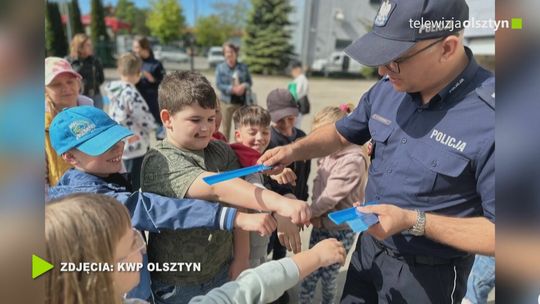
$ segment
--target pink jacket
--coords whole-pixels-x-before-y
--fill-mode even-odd
[[[333,230],[340,230],[345,229],[349,226],[344,225],[336,226],[327,216],[328,212],[345,209],[351,207],[356,202],[363,202],[368,173],[368,164],[367,157],[360,146],[356,145],[351,145],[339,151],[318,160],[318,167],[317,174],[314,180],[311,209],[313,217],[321,217],[322,223],[322,228]]]

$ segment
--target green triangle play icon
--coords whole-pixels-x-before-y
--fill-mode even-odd
[[[39,257],[35,255],[32,255],[32,277],[33,279],[54,268],[54,265],[53,265]]]

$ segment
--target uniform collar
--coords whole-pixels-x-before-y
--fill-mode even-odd
[[[447,101],[454,100],[454,98],[462,96],[462,93],[466,91],[476,74],[479,68],[478,64],[474,58],[472,51],[467,47],[465,47],[465,52],[467,56],[469,61],[467,65],[463,71],[445,87],[437,94],[431,99],[429,103],[419,107],[426,108],[432,108],[437,105],[443,102],[447,104]],[[409,93],[413,100],[417,100],[421,104],[421,95],[417,92],[415,93]]]
[[[458,95],[465,90],[472,81],[478,70],[479,66],[474,58],[472,51],[467,47],[465,47],[465,52],[469,60],[469,62],[464,70],[448,85],[440,91],[437,95],[441,101],[444,101]]]

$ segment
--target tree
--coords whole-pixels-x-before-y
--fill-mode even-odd
[[[218,1],[212,4],[212,6],[215,11],[217,16],[220,16],[221,20],[226,24],[232,26],[235,30],[239,30],[244,28],[246,24],[247,19],[249,12],[249,0],[237,0],[236,2]]]
[[[108,40],[108,36],[105,23],[105,14],[103,6],[101,0],[92,0],[91,7],[91,38],[94,45],[97,46],[100,41],[107,42]],[[100,39],[103,38],[103,40]]]
[[[157,37],[161,43],[165,44],[181,37],[185,27],[184,23],[185,20],[181,6],[176,0],[152,0],[150,12],[148,16],[146,24],[150,30],[152,35]]]
[[[115,17],[121,20],[130,24],[131,28],[130,32],[143,35],[148,35],[150,32],[146,24],[146,19],[147,13],[145,10],[137,8],[134,3],[130,0],[119,0],[115,9]],[[129,31],[123,29],[119,32],[124,34]]]
[[[219,16],[215,15],[210,15],[210,16],[198,18],[195,27],[195,32],[196,40],[197,44],[204,47],[208,47],[216,45],[221,45],[230,38],[231,35],[234,30],[232,25],[225,23]]]
[[[72,0],[70,4],[69,5],[69,14],[70,22],[72,30],[72,34],[74,35],[78,33],[85,33],[85,32],[81,19],[80,8],[79,10],[78,0]]]
[[[146,36],[150,35],[150,29],[147,27],[146,22],[149,11],[145,9],[142,9],[136,8],[134,23],[132,25],[132,32],[137,34]]]
[[[46,48],[46,52],[47,56],[54,56],[63,57],[67,54],[68,48],[66,37],[62,23],[58,3],[52,2],[47,2],[45,8],[45,20]]]
[[[116,6],[114,13],[115,17],[118,19],[131,24],[133,29],[134,22],[135,20],[136,9],[137,10],[133,2],[129,0],[119,0]],[[123,29],[119,32],[124,35],[127,31]]]
[[[282,73],[288,64],[293,54],[293,47],[290,43],[291,35],[289,27],[290,26],[289,15],[292,10],[292,8],[288,0],[252,0],[252,9],[248,17],[248,21],[243,43],[243,51],[245,55],[245,61],[249,66],[251,72],[256,73],[271,74]]]

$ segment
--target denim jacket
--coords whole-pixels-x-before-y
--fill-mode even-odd
[[[220,92],[220,98],[222,102],[230,103],[231,99],[231,92],[233,85],[233,75],[235,72],[238,74],[239,82],[240,84],[244,83],[248,84],[247,91],[251,88],[252,84],[252,80],[247,65],[243,63],[238,62],[233,69],[225,62],[223,62],[216,67],[216,85]]]
[[[108,183],[99,177],[74,169],[69,169],[62,177],[56,186],[49,189],[49,199],[58,198],[73,193],[87,192],[104,194],[115,198],[127,207],[130,213],[133,226],[138,229],[158,233],[163,229],[176,230],[180,229],[203,228],[218,230],[232,230],[234,218],[237,212],[235,208],[226,207],[219,204],[196,199],[177,199],[164,197],[153,193],[139,191],[132,193],[120,185]]]

